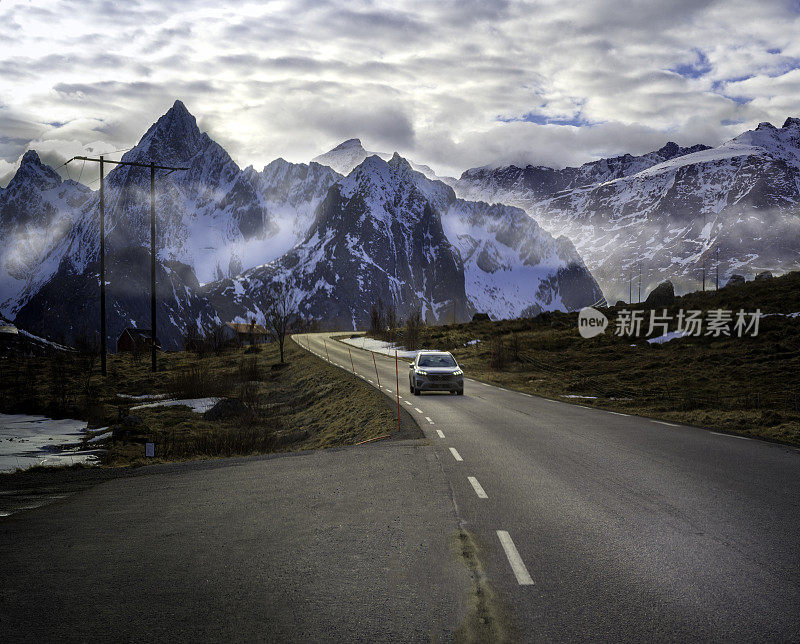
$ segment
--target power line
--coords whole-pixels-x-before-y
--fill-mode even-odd
[[[155,274],[156,260],[155,237],[155,169],[170,171],[185,170],[189,168],[162,166],[151,163],[147,164],[138,162],[106,160],[102,154],[98,159],[80,156],[73,157],[68,163],[74,160],[78,160],[96,162],[100,164],[100,225],[100,300],[101,318],[100,322],[101,330],[101,373],[106,376],[107,335],[106,330],[106,294],[105,271],[105,216],[104,179],[104,163],[110,163],[116,165],[123,165],[150,168],[151,234],[151,338],[152,368],[153,373],[157,370],[156,355],[156,287]]]

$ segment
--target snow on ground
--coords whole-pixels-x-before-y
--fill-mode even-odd
[[[565,398],[582,399],[596,399],[599,397],[595,396],[573,395],[562,395],[560,396]]]
[[[220,399],[216,397],[206,397],[208,398],[188,399],[184,399],[174,400],[176,399],[164,400],[130,407],[131,411],[139,409],[161,406],[173,406],[184,405],[190,407],[194,413],[203,413],[213,407]]]
[[[116,393],[117,397],[129,400],[137,401],[152,400],[162,400],[168,397],[168,394],[155,394],[133,395],[120,393]]]
[[[38,465],[54,466],[81,463],[96,463],[98,450],[81,449],[81,442],[85,436],[88,424],[84,421],[65,419],[56,420],[45,417],[20,414],[10,415],[0,413],[0,472],[6,472]]]
[[[394,358],[396,350],[397,357],[412,360],[416,357],[420,350],[410,351],[398,348],[395,344],[362,336],[355,338],[342,339],[342,342],[358,348],[389,356]]]
[[[684,337],[688,334],[684,331],[672,331],[663,335],[653,338],[647,340],[648,343],[653,344],[661,344],[676,339]]]

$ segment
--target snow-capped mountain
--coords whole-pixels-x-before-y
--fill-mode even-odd
[[[256,188],[261,201],[278,231],[269,241],[269,249],[264,248],[260,254],[255,254],[244,263],[244,269],[269,262],[282,255],[303,239],[314,219],[316,210],[327,194],[330,187],[343,177],[328,166],[319,164],[313,161],[308,164],[291,163],[279,158],[270,163],[259,173],[248,167],[245,173]]]
[[[574,309],[602,300],[602,293],[567,239],[555,240],[519,209],[458,200],[450,187],[413,170],[409,162],[396,154],[387,162],[372,155],[331,188],[303,242],[275,262],[209,286],[207,293],[215,308],[234,318],[261,317],[264,303],[261,298],[274,281],[287,282],[297,294],[301,314],[335,327],[358,328],[367,323],[371,305],[378,300],[396,305],[401,317],[418,308],[427,321],[464,320],[477,310],[487,311],[496,317],[508,317],[551,309]]]
[[[0,190],[0,283],[0,312],[6,315],[13,314],[19,306],[28,282],[42,272],[42,262],[70,229],[80,208],[91,198],[91,191],[80,183],[64,180],[49,166],[42,164],[36,152],[31,150],[23,156],[20,167],[6,188]]]
[[[641,267],[644,293],[664,279],[671,279],[680,291],[699,289],[705,264],[708,285],[715,278],[717,258],[720,264],[720,280],[723,284],[731,273],[783,272],[800,268],[800,119],[789,118],[780,129],[765,123],[713,149],[702,145],[684,149],[672,143],[655,152],[638,157],[628,155],[561,170],[537,167],[468,170],[454,186],[460,196],[516,205],[523,208],[553,234],[569,236],[609,299],[628,299],[630,276],[636,284]]]
[[[550,309],[571,309],[596,302],[603,295],[567,239],[554,239],[517,208],[459,200],[449,185],[431,179],[395,153],[385,161],[376,155],[364,157],[346,177],[322,163],[294,164],[278,158],[260,171],[239,168],[223,148],[199,130],[195,119],[178,100],[121,160],[185,168],[171,173],[156,171],[158,337],[166,348],[179,348],[185,327],[263,316],[265,288],[275,280],[290,282],[304,315],[331,327],[363,326],[373,301],[394,302],[402,314],[419,307],[428,321],[465,319],[478,310],[501,318]],[[97,328],[99,279],[99,193],[60,177],[29,151],[15,179],[0,194],[0,229],[3,233],[2,314],[41,336],[70,341]],[[149,327],[150,168],[110,165],[105,185],[108,347],[125,327]],[[358,141],[349,153],[366,154]]]
[[[317,156],[311,161],[330,167],[338,173],[346,176],[369,156],[376,156],[388,162],[393,157],[391,153],[367,151],[363,146],[361,140],[357,138],[352,138],[341,143],[327,152]],[[434,180],[445,180],[446,178],[437,176],[433,169],[426,165],[409,162],[413,169],[420,172],[428,178]]]
[[[274,162],[260,173],[250,168],[241,171],[226,152],[198,128],[195,119],[179,101],[148,130],[136,147],[124,155],[122,160],[188,168],[171,174],[156,171],[156,199],[159,299],[159,317],[170,322],[167,330],[158,332],[165,346],[176,347],[187,320],[207,322],[217,316],[197,293],[198,281],[209,282],[279,257],[304,235],[310,214],[338,176],[328,168]],[[81,186],[75,188],[82,199],[69,198],[76,207],[67,213],[63,207],[57,219],[61,234],[38,255],[27,254],[32,268],[3,293],[3,311],[35,331],[52,334],[56,326],[68,338],[82,331],[73,320],[95,320],[99,265],[99,195]],[[110,166],[105,187],[108,283],[110,297],[108,324],[110,342],[126,326],[149,327],[150,170],[131,166]],[[21,180],[31,193],[49,195],[25,174]],[[61,179],[49,167],[45,173],[54,187]],[[12,180],[2,196],[17,190]],[[52,318],[54,314],[63,316],[64,324]],[[293,207],[298,221],[289,216]]]

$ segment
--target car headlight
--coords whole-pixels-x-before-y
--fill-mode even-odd
[[[463,371],[460,369],[458,369],[454,371],[453,374],[454,375],[456,376],[463,375]]]
[[[428,372],[423,370],[417,369],[416,372],[417,374],[425,376],[426,375],[428,375]]]

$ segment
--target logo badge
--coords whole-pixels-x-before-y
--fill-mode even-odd
[[[608,326],[608,319],[604,314],[592,307],[586,307],[580,310],[578,320],[579,333],[584,338],[588,339],[602,334]]]

